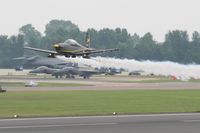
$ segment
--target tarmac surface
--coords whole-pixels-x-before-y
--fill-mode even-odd
[[[75,86],[57,87],[4,87],[8,92],[15,91],[58,91],[75,90],[187,90],[191,89],[192,90],[196,89],[200,89],[200,83],[158,83],[154,84],[150,83],[145,83],[141,84],[135,83],[122,83],[124,84],[117,83],[113,84],[109,83],[106,84],[102,83],[103,84],[99,84],[84,86]]]
[[[13,119],[0,119],[0,132],[3,133],[61,133],[200,133],[200,113],[189,113],[187,114],[168,114],[138,115],[104,116],[100,116],[78,117],[61,117],[39,118],[35,118]]]
[[[152,76],[128,76],[128,72],[124,74],[111,76],[107,75],[107,76],[103,75],[93,76],[89,79],[76,78],[74,79],[56,79],[48,75],[39,75],[37,76],[28,74],[29,70],[21,71],[15,71],[12,69],[0,69],[0,83],[3,82],[21,82],[25,84],[25,82],[29,81],[42,82],[53,83],[51,82],[58,83],[75,83],[82,84],[84,85],[76,86],[54,87],[35,87],[13,86],[4,86],[2,87],[8,91],[54,91],[75,90],[143,90],[167,90],[188,89],[200,89],[200,82],[188,82],[172,81],[166,82],[146,83],[138,83],[138,81],[146,81],[153,80],[155,81],[160,79],[160,77]]]
[[[74,79],[64,79],[44,78],[17,78],[9,77],[0,78],[0,82],[20,82],[24,83],[27,81],[42,82],[53,83],[75,83],[82,84],[84,85],[76,86],[55,87],[28,87],[20,86],[22,87],[16,86],[7,86],[3,87],[8,91],[55,91],[76,90],[172,90],[183,89],[181,90],[188,89],[200,89],[200,82],[172,82],[142,83],[134,83],[135,81],[140,80],[139,78],[135,78],[126,76],[124,77],[116,76],[112,76],[110,77],[93,77],[90,79],[84,79],[80,78]],[[146,79],[144,80],[148,80],[150,79]]]

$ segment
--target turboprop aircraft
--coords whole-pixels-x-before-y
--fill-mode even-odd
[[[84,45],[80,44],[76,41],[72,39],[69,39],[67,40],[63,43],[54,44],[53,46],[55,50],[56,51],[53,51],[42,49],[30,47],[25,47],[23,48],[28,49],[41,52],[47,53],[49,54],[48,57],[50,57],[54,58],[56,54],[57,55],[64,55],[66,57],[73,57],[73,58],[77,56],[82,56],[84,58],[90,58],[89,54],[101,53],[111,51],[116,51],[120,50],[118,48],[106,49],[95,49],[90,47],[90,37],[88,33],[86,35],[85,43]]]

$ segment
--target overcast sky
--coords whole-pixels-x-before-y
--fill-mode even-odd
[[[191,34],[195,30],[200,31],[200,0],[0,0],[0,34],[12,35],[18,33],[18,29],[22,26],[26,24],[31,24],[38,30],[43,33],[46,25],[50,20],[55,19],[59,19],[70,20],[74,23],[79,26],[82,31],[86,31],[88,27],[89,28],[94,28],[98,30],[104,28],[108,28],[115,29],[116,27],[125,28],[132,34],[137,33],[141,36],[150,31],[153,35],[155,40],[159,41],[163,41],[165,34],[170,30],[180,29],[181,30],[187,30]]]

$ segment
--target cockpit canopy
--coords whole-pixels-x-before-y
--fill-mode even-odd
[[[80,47],[81,47],[79,43],[76,41],[72,39],[69,39],[64,42],[65,46],[66,44],[71,46]]]
[[[41,66],[35,69],[40,70],[44,70],[49,68],[45,66]]]

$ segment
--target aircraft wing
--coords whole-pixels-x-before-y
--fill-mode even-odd
[[[109,49],[95,50],[96,49],[88,51],[83,51],[75,53],[72,53],[76,55],[90,54],[101,53],[110,51],[110,52],[114,51],[118,51],[120,49],[116,48],[112,48],[114,49]]]
[[[53,51],[42,49],[30,47],[24,47],[24,49],[27,49],[40,52],[52,54],[59,54],[55,51]]]
[[[24,60],[28,58],[25,57],[19,57],[15,58],[12,58],[12,60]]]

